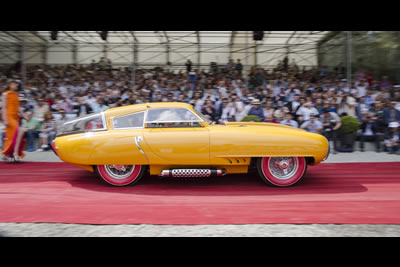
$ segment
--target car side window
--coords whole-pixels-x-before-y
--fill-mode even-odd
[[[201,119],[199,118],[189,110],[184,108],[162,108],[160,109],[152,109],[148,110],[146,122],[146,128],[170,128],[191,127],[202,127],[201,123]]]
[[[113,123],[114,129],[120,129],[139,128],[143,128],[144,118],[145,112],[143,111],[144,112],[139,112],[115,118],[113,118]]]

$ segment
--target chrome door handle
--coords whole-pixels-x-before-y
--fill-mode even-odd
[[[141,136],[135,136],[135,143],[141,153],[144,155],[148,162],[149,162],[149,160],[147,156],[142,149],[139,144],[139,142],[142,142],[143,141],[143,137]]]

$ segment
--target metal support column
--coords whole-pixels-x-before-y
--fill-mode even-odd
[[[258,64],[258,47],[259,45],[258,41],[253,41],[255,42],[254,51],[254,66],[257,66]]]
[[[103,54],[105,59],[109,58],[108,57],[108,45],[107,44],[103,44]]]
[[[350,90],[352,79],[352,33],[351,31],[347,31],[347,54],[347,85]]]
[[[133,41],[132,50],[133,48],[133,53],[132,70],[131,76],[132,84],[132,91],[134,92],[136,90],[135,85],[136,70],[137,66],[137,55],[138,57],[137,45],[136,38],[134,38]]]
[[[74,65],[77,65],[78,63],[77,48],[78,46],[76,41],[73,45],[72,43],[72,58],[73,56],[72,60]]]
[[[21,48],[20,52],[21,68],[21,88],[24,89],[26,84],[26,74],[25,57],[25,37],[23,32],[21,32]]]
[[[41,56],[42,60],[42,64],[47,64],[48,58],[47,59],[48,48],[47,44],[43,44],[45,45],[42,45]]]
[[[248,37],[249,39],[248,31],[246,31],[245,38],[246,39],[245,46],[245,52],[246,50],[245,55],[245,82],[247,88],[248,86],[248,77],[249,73],[248,58]]]
[[[197,67],[198,71],[200,71],[201,59],[201,50],[200,35],[199,31],[196,31],[197,41]]]

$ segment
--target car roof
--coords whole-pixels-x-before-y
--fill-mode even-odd
[[[192,107],[190,104],[178,102],[153,102],[155,103],[150,103],[138,104],[130,105],[119,107],[111,108],[104,111],[105,115],[109,115],[114,116],[133,112],[137,111],[144,110],[151,108],[187,108],[191,109]]]

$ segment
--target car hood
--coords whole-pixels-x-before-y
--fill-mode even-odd
[[[302,129],[289,126],[275,123],[256,122],[226,122],[225,125],[229,127],[249,127],[247,126],[256,127],[264,127],[283,128],[298,131],[306,131]]]

